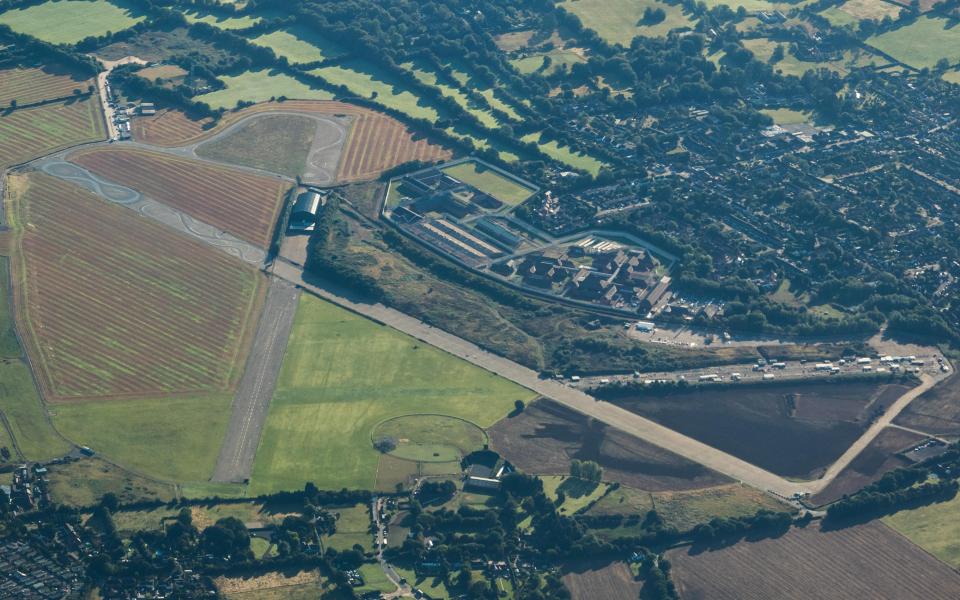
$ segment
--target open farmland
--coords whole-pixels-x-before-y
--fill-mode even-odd
[[[17,33],[27,34],[53,44],[73,44],[89,36],[101,36],[109,32],[117,32],[128,28],[143,20],[144,16],[137,8],[120,0],[49,0],[43,3],[9,10],[0,15],[0,24],[8,26]]]
[[[861,20],[870,19],[882,21],[884,17],[897,18],[903,8],[887,2],[871,0],[849,0],[837,6],[833,6],[821,13],[832,25],[841,26],[851,25],[855,27]]]
[[[821,505],[836,501],[846,495],[852,494],[864,487],[878,480],[888,471],[910,465],[907,460],[898,456],[897,452],[923,440],[925,437],[900,429],[887,427],[825,488],[810,499],[813,504]]]
[[[960,62],[960,29],[952,22],[944,18],[937,18],[923,16],[910,24],[869,38],[866,43],[902,63],[915,68],[933,67],[940,59],[946,58],[952,66]]]
[[[933,555],[956,568],[960,568],[960,494],[948,501],[935,503],[908,510],[901,511],[883,518],[884,522]]]
[[[17,287],[15,301],[20,328],[47,399],[59,400],[98,396],[145,396],[162,393],[224,390],[237,378],[260,295],[260,278],[250,267],[199,242],[176,233],[68,183],[40,174],[11,178],[14,196],[9,217],[18,235],[19,254],[13,266]]]
[[[364,98],[370,98],[375,95],[377,101],[388,107],[398,110],[414,118],[422,118],[433,122],[440,118],[436,108],[423,99],[408,90],[399,82],[373,64],[363,60],[352,60],[312,70],[310,73],[321,77],[334,86],[345,86],[352,93]]]
[[[592,29],[602,38],[609,42],[629,46],[632,39],[637,36],[657,37],[664,36],[672,29],[684,27],[692,27],[693,23],[683,12],[681,6],[664,3],[653,0],[565,0],[559,6],[579,17],[585,27]],[[644,9],[649,8],[662,8],[667,16],[662,22],[650,25],[643,23]]]
[[[616,400],[618,404],[629,410],[777,474],[802,478],[814,477],[835,460],[858,438],[869,421],[870,411],[876,406],[888,406],[905,391],[905,387],[863,382],[838,385],[830,383],[782,384],[739,389],[732,387],[699,389],[660,396],[640,396]]]
[[[240,102],[262,102],[281,96],[294,99],[332,100],[334,95],[325,90],[314,88],[288,75],[267,69],[257,71],[250,71],[234,76],[220,76],[226,88],[204,94],[196,98],[199,102],[204,102],[215,108],[233,108]]]
[[[951,436],[960,436],[960,377],[954,375],[927,391],[914,400],[895,420],[896,424],[919,430],[932,435]]]
[[[84,143],[102,140],[106,137],[103,119],[97,99],[74,100],[0,113],[0,169],[25,162],[58,150]]]
[[[279,30],[261,35],[251,40],[254,44],[270,48],[276,55],[284,57],[292,64],[303,64],[317,62],[342,56],[345,52],[343,48],[336,44],[319,36],[305,28],[293,28],[288,30]]]
[[[200,22],[217,27],[221,29],[230,30],[245,29],[253,26],[259,23],[263,19],[251,15],[237,16],[222,16],[198,10],[185,11],[184,16],[189,24]]]
[[[527,142],[531,142],[539,145],[541,151],[552,158],[571,167],[585,171],[592,175],[596,176],[604,165],[601,161],[582,152],[574,150],[567,146],[562,146],[555,140],[543,141],[541,134],[534,132],[523,137],[522,141]]]
[[[909,599],[914,598],[948,600],[960,597],[960,574],[881,523],[875,522],[866,525],[826,532],[813,523],[805,528],[794,528],[781,537],[741,543],[717,550],[676,548],[665,554],[673,566],[672,575],[681,600],[749,600],[829,598],[837,600],[861,600],[867,598]]]
[[[450,159],[452,153],[440,146],[432,144],[426,139],[415,135],[403,124],[389,116],[371,111],[365,111],[356,117],[348,137],[341,160],[337,179],[341,182],[357,181],[374,178],[387,169],[414,160],[427,162]]]
[[[569,589],[572,600],[591,600],[599,598],[606,600],[634,600],[640,596],[643,584],[635,579],[630,568],[624,562],[615,562],[607,564],[594,561],[580,561],[565,565],[562,578],[564,585]]]
[[[309,480],[326,489],[352,488],[373,489],[380,455],[373,447],[371,436],[377,424],[396,416],[427,413],[444,414],[464,419],[486,428],[513,409],[514,400],[531,400],[529,391],[391,329],[381,326],[305,294],[301,300],[279,379],[254,466],[251,488],[252,493],[298,488]]]
[[[227,167],[146,151],[101,147],[70,154],[69,160],[88,169],[101,177],[136,190],[157,201],[184,212],[192,217],[262,248],[268,247],[287,184],[277,179],[248,173]]]
[[[717,485],[729,481],[722,476],[660,448],[594,421],[559,404],[548,400],[541,400],[526,408],[521,414],[501,421],[488,431],[491,441],[491,447],[520,468],[531,473],[548,475],[568,473],[571,459],[596,460],[604,469],[605,479],[649,491],[693,489]]]
[[[68,70],[52,66],[43,67],[13,67],[0,70],[0,108],[9,107],[14,100],[18,106],[23,106],[44,101],[71,97],[76,89],[85,93],[93,81],[88,78],[80,78]]]

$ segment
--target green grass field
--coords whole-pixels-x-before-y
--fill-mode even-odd
[[[564,9],[578,16],[585,27],[592,29],[606,41],[629,46],[632,39],[637,36],[656,37],[663,37],[672,29],[683,27],[692,27],[693,23],[683,12],[679,5],[672,5],[652,0],[565,0],[559,4]],[[646,7],[663,9],[666,14],[665,20],[660,23],[649,25],[641,23]]]
[[[604,163],[584,153],[576,151],[566,146],[560,146],[556,140],[551,140],[547,142],[540,141],[540,133],[535,132],[527,135],[521,139],[525,142],[533,142],[538,144],[543,152],[552,158],[571,167],[583,170],[594,176],[598,174]]]
[[[518,205],[534,194],[533,190],[501,175],[494,170],[487,168],[480,164],[472,161],[463,163],[442,170],[453,177],[470,185],[510,206]]]
[[[288,30],[280,30],[261,35],[250,40],[255,44],[269,48],[277,55],[285,57],[292,64],[302,64],[315,62],[333,58],[343,55],[345,51],[339,45],[321,38],[313,33],[301,28],[295,28]]]
[[[546,76],[550,75],[565,65],[569,70],[575,64],[586,62],[582,55],[570,50],[556,49],[546,53],[538,53],[510,61],[513,66],[522,74],[530,74],[542,70],[542,74]],[[550,64],[544,67],[546,57],[550,57]]]
[[[336,524],[336,532],[331,536],[325,536],[323,540],[324,545],[340,551],[351,549],[355,544],[362,546],[367,551],[371,550],[373,545],[373,536],[369,531],[370,523],[370,509],[365,503],[349,507],[330,509],[330,512],[339,514]]]
[[[784,45],[785,54],[783,59],[772,65],[775,71],[780,71],[784,75],[802,76],[806,71],[821,68],[826,68],[843,75],[847,74],[852,68],[881,64],[884,60],[865,50],[860,49],[846,50],[840,60],[820,62],[811,62],[801,61],[789,52],[788,48]],[[769,63],[775,49],[780,43],[766,38],[752,38],[742,40],[743,45],[754,54],[755,58],[761,62]]]
[[[8,286],[9,276],[9,259],[0,255],[0,358],[12,358],[21,356],[22,352],[14,330],[14,320],[11,311]]]
[[[114,494],[124,503],[147,500],[159,500],[165,502],[174,499],[175,489],[173,485],[160,483],[136,476],[98,458],[88,458],[62,465],[50,465],[49,470],[50,493],[55,503],[73,506],[90,506],[98,502],[103,495],[109,492]]]
[[[256,168],[293,177],[303,174],[308,156],[317,127],[316,121],[308,117],[292,115],[263,115],[245,124],[228,135],[206,143],[197,148],[197,155],[234,164]]]
[[[232,17],[220,16],[210,13],[195,10],[183,13],[189,24],[201,22],[227,30],[245,29],[257,24],[262,20],[260,17],[251,16],[247,15],[238,17]]]
[[[355,488],[373,489],[380,455],[371,445],[371,433],[376,425],[392,417],[416,413],[449,414],[487,428],[510,411],[516,399],[531,400],[533,393],[389,328],[374,323],[305,294],[301,300],[275,394],[255,462],[250,494],[301,488],[308,480],[325,489]]]
[[[46,419],[43,408],[28,366],[20,359],[2,359],[0,363],[0,408],[10,424],[13,435],[20,449],[28,460],[41,461],[63,456],[71,450],[71,446],[57,435]]]
[[[602,497],[610,485],[603,483],[598,484],[567,476],[541,476],[545,494],[555,501],[558,497],[558,492],[563,492],[565,499],[559,508],[560,512],[569,516]]]
[[[824,17],[833,25],[838,27],[849,26],[856,27],[859,22],[864,19],[870,19],[881,21],[886,15],[895,20],[903,8],[890,3],[873,0],[849,0],[842,4],[828,8],[820,13]]]
[[[379,565],[373,564],[364,564],[358,569],[365,582],[364,586],[357,588],[357,592],[361,593],[371,591],[378,591],[386,593],[392,592],[397,588],[394,584],[390,582]]]
[[[221,76],[226,88],[196,97],[200,101],[205,102],[215,108],[234,108],[238,101],[260,102],[268,100],[272,97],[284,96],[289,99],[333,100],[333,94],[325,90],[315,89],[292,77],[265,69],[258,71],[249,71],[237,76]]]
[[[915,509],[902,511],[884,518],[884,522],[915,543],[941,560],[960,569],[960,495],[949,501],[933,504]]]
[[[123,466],[152,477],[177,482],[202,482],[208,480],[212,472],[228,422],[232,397],[228,393],[216,396],[138,400],[111,400],[55,405],[52,410],[54,423],[58,430],[74,442],[88,446]]]
[[[960,28],[946,19],[923,16],[910,25],[886,32],[868,39],[868,44],[901,62],[915,68],[932,67],[942,58],[946,58],[952,66],[960,62]]]
[[[476,117],[484,127],[495,129],[502,125],[487,108],[471,100],[459,87],[455,87],[441,81],[437,73],[424,66],[417,66],[411,63],[402,65],[412,72],[416,78],[424,84],[438,88],[444,96],[452,98],[463,110]]]
[[[335,66],[322,67],[309,72],[324,78],[331,84],[346,86],[352,93],[364,98],[371,98],[375,96],[375,100],[387,106],[398,110],[416,118],[423,118],[434,122],[439,116],[435,108],[408,90],[372,64],[362,60],[350,60]]]
[[[772,118],[775,124],[780,125],[796,125],[810,122],[812,115],[808,112],[795,110],[784,108],[779,108],[775,109],[762,109],[760,112]]]
[[[129,28],[145,18],[139,10],[118,0],[110,2],[106,0],[52,0],[42,4],[9,10],[0,16],[0,24],[6,25],[16,32],[30,35],[49,43],[60,44],[74,44],[89,36],[101,36],[108,32],[116,32]]]
[[[449,463],[457,460],[471,452],[482,449],[487,440],[484,431],[474,424],[464,420],[441,415],[415,414],[389,419],[377,425],[374,429],[372,435],[373,440],[388,438],[397,441],[396,448],[389,453],[397,458],[429,463]]]

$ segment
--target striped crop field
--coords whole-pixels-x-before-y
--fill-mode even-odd
[[[135,119],[132,133],[136,140],[151,144],[172,147],[195,143],[211,136],[238,120],[253,114],[275,111],[352,116],[354,121],[343,151],[337,179],[344,182],[375,178],[384,170],[412,160],[446,160],[452,156],[451,152],[424,139],[414,139],[414,135],[400,122],[388,116],[366,108],[338,101],[289,100],[282,103],[277,102],[261,103],[224,116],[216,125],[211,126],[211,120],[194,121],[178,111],[163,111],[154,117]]]
[[[98,100],[92,97],[84,99],[44,105],[32,108],[0,112],[0,169],[25,162],[58,150],[81,144],[106,139],[105,128]]]
[[[20,106],[56,99],[71,97],[76,89],[86,93],[89,86],[93,84],[92,79],[78,78],[64,70],[50,67],[17,67],[0,69],[0,108],[7,108],[13,100]]]
[[[342,155],[337,180],[343,182],[356,181],[375,178],[385,170],[413,160],[428,161],[451,159],[452,153],[444,148],[430,143],[425,138],[415,139],[413,133],[397,120],[384,114],[368,111],[355,119]]]
[[[230,388],[239,375],[265,288],[258,272],[248,265],[202,243],[149,220],[128,209],[110,203],[75,185],[38,173],[10,176],[11,207],[10,220],[17,237],[13,270],[15,314],[40,385],[47,400],[59,401],[109,397],[155,397],[162,394],[220,391]]]
[[[97,147],[76,152],[68,157],[70,161],[80,165],[103,178],[139,191],[150,198],[179,210],[190,216],[261,248],[268,248],[284,193],[290,186],[279,179],[257,175],[229,167],[153,152],[112,147]]]

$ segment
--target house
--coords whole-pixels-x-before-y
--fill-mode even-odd
[[[309,232],[315,229],[318,211],[323,202],[323,197],[316,191],[309,190],[298,195],[292,209],[288,223],[288,231],[293,232]]]

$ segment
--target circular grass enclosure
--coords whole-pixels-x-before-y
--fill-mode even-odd
[[[387,453],[398,458],[423,462],[446,462],[459,461],[461,457],[474,451],[482,449],[487,442],[487,437],[483,429],[468,421],[444,415],[426,414],[416,414],[397,417],[383,421],[373,428],[371,437],[373,441],[389,438],[396,441],[396,447]]]

